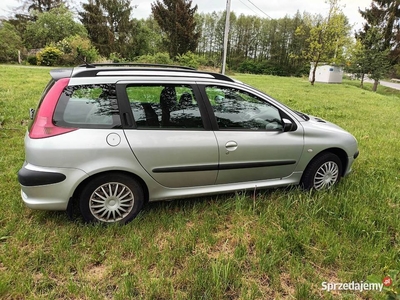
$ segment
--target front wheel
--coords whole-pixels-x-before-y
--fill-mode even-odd
[[[339,182],[342,172],[342,165],[341,161],[338,156],[332,153],[327,152],[318,156],[312,160],[305,170],[301,180],[301,187],[307,190],[313,189],[318,190],[328,189]]]
[[[142,207],[144,195],[141,187],[136,180],[126,175],[117,173],[111,174],[103,174],[91,180],[82,191],[80,197],[80,209],[83,217],[86,222],[116,223],[125,224],[131,221],[138,214]]]

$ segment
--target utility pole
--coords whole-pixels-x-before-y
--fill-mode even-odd
[[[230,22],[230,10],[231,0],[227,0],[226,11],[226,20],[225,24],[224,41],[223,57],[222,66],[222,74],[225,74],[226,65],[227,51],[228,41]]]

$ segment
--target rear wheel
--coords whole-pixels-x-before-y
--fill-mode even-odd
[[[136,180],[126,175],[118,173],[107,174],[96,177],[89,182],[81,192],[80,201],[80,209],[84,220],[88,222],[117,223],[125,224],[131,221],[140,211],[143,205],[143,201],[144,195],[141,187]]]
[[[321,154],[312,160],[305,170],[301,180],[301,185],[304,189],[308,190],[312,189],[319,190],[328,189],[339,182],[342,172],[342,165],[341,161],[338,156],[332,153],[327,152]]]

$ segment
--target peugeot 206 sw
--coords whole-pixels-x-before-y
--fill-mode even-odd
[[[32,112],[32,120],[25,137],[25,162],[18,174],[23,202],[30,208],[46,210],[67,210],[73,202],[78,204],[84,220],[108,223],[127,223],[135,217],[146,202],[228,192],[240,190],[298,185],[305,189],[320,190],[330,188],[351,171],[351,167],[359,152],[356,139],[348,132],[329,122],[291,109],[262,92],[222,74],[199,71],[184,67],[157,65],[138,65],[94,64],[68,69],[54,69],[36,110]]]

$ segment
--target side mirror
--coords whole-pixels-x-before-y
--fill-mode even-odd
[[[293,129],[293,125],[292,121],[291,121],[288,119],[284,118],[282,119],[283,123],[283,132],[287,132],[292,130]]]

